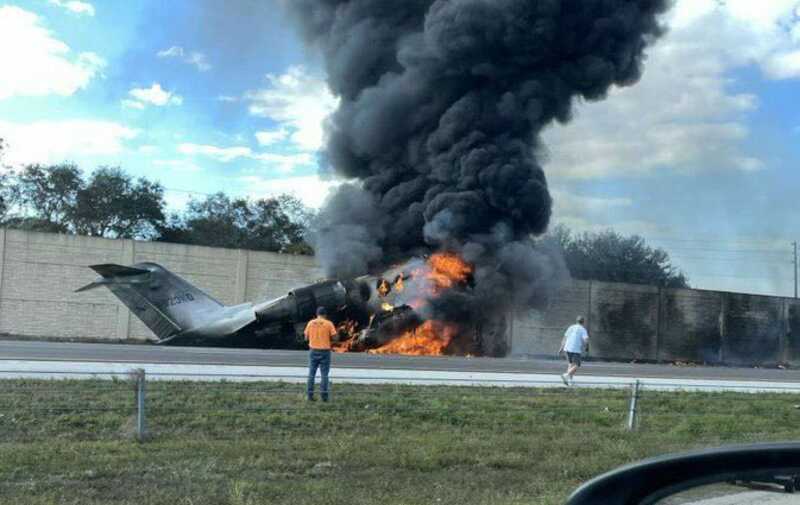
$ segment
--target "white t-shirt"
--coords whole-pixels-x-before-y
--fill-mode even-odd
[[[584,343],[588,342],[589,337],[585,328],[579,324],[574,324],[566,330],[565,335],[566,339],[564,347],[565,351],[572,353],[582,353],[583,345]]]

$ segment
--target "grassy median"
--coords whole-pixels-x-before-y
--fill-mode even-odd
[[[620,390],[550,389],[336,385],[332,403],[306,403],[299,385],[272,383],[147,383],[148,441],[135,441],[133,385],[125,381],[0,381],[0,503],[27,504],[303,504],[560,504],[579,483],[600,473],[638,459],[667,452],[732,443],[800,439],[800,399],[797,395],[665,393],[643,391],[640,406],[642,415],[638,432],[625,431],[629,392]]]

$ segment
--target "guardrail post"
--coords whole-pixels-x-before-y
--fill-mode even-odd
[[[638,378],[633,385],[632,388],[627,427],[628,431],[633,431],[636,429],[637,421],[637,402],[639,394],[640,382]]]
[[[144,439],[146,434],[145,413],[145,389],[146,375],[144,369],[138,369],[136,372],[136,406],[137,410],[136,429],[137,438],[141,443]]]

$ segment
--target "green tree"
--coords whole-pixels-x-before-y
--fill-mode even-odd
[[[184,214],[172,214],[168,224],[160,229],[161,235],[159,240],[165,241],[217,247],[239,248],[299,254],[311,254],[311,249],[304,238],[311,213],[298,199],[288,195],[251,201],[244,198],[231,198],[222,192],[209,195],[203,199],[191,199]]]
[[[247,223],[247,232],[244,244],[249,249],[267,250],[284,252],[309,253],[302,247],[307,247],[304,238],[306,229],[300,218],[306,214],[301,210],[302,204],[296,199],[288,195],[282,195],[276,198],[260,199],[250,205],[251,215]],[[301,212],[297,212],[300,208]]]
[[[86,184],[77,191],[74,208],[70,214],[71,225],[76,233],[94,236],[128,238],[152,238],[158,235],[157,229],[165,223],[164,206],[164,191],[160,184],[141,178],[135,181],[118,167],[100,167],[91,176]]]
[[[8,205],[5,210],[3,224],[10,227],[40,231],[64,233],[75,233],[113,238],[154,238],[165,221],[163,188],[159,184],[141,178],[135,181],[119,168],[100,167],[85,181],[77,165],[65,163],[51,166],[31,165],[24,167],[20,174],[5,186],[0,180],[0,195],[6,195],[8,201],[18,207],[17,215],[8,217]]]
[[[8,220],[7,224],[11,226],[42,231],[58,232],[65,233],[71,231],[70,223],[75,211],[78,193],[84,186],[80,171],[76,165],[65,163],[57,165],[45,166],[36,164],[25,166],[17,178],[15,194],[19,204],[22,208],[20,216]]]
[[[236,201],[231,199],[223,193],[219,192],[202,199],[191,198],[183,214],[172,214],[168,224],[160,230],[160,240],[164,241],[216,247],[239,247],[243,239],[242,231],[249,212],[246,201],[242,200]]]
[[[677,267],[673,266],[667,252],[662,249],[648,246],[643,237],[637,235],[625,236],[611,230],[595,233],[574,234],[566,227],[558,225],[549,233],[560,245],[563,251],[565,261],[573,277],[577,279],[652,285],[667,287],[689,288],[688,279]]]
[[[11,210],[16,200],[17,186],[12,179],[11,175],[4,170],[6,167],[3,163],[3,157],[6,146],[4,139],[0,138],[0,219],[0,223],[4,223],[8,217]]]

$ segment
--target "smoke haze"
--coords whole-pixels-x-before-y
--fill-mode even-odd
[[[435,302],[445,317],[459,318],[469,311],[490,311],[535,303],[541,289],[567,271],[557,255],[530,240],[548,229],[552,203],[545,176],[537,156],[540,131],[553,121],[568,122],[574,99],[601,100],[612,85],[631,85],[640,78],[645,48],[663,33],[656,17],[668,9],[668,0],[293,0],[286,5],[307,43],[323,55],[331,91],[341,97],[340,105],[328,120],[322,169],[361,183],[342,186],[323,208],[316,249],[319,260],[330,276],[360,275],[432,250],[453,250],[475,265],[474,292],[468,297],[458,293]]]

